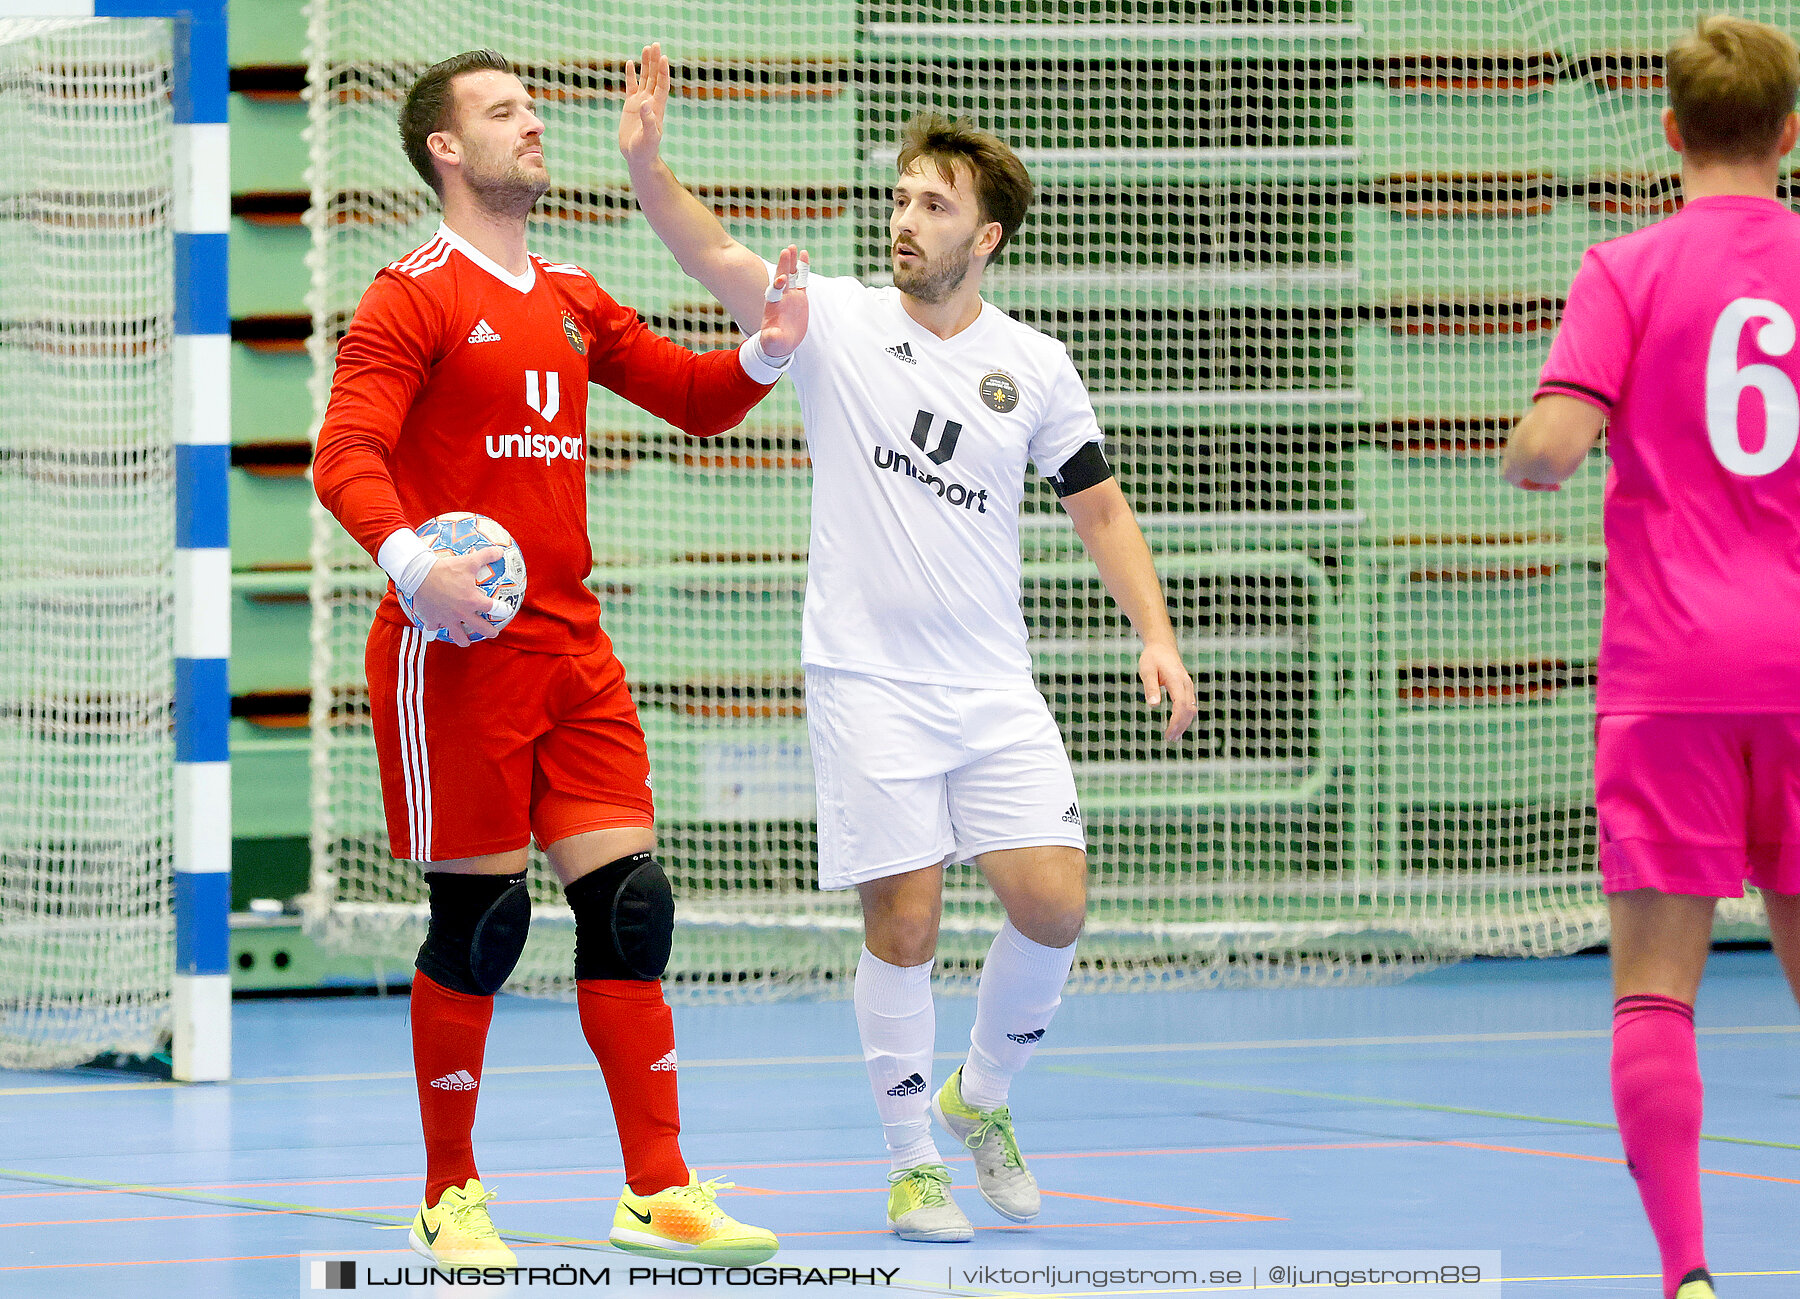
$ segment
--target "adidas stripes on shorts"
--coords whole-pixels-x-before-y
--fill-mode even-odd
[[[559,655],[512,649],[502,637],[465,647],[427,639],[415,628],[375,618],[365,656],[372,722],[391,850],[395,857],[430,862],[516,850],[535,840],[543,847],[583,831],[654,825],[646,740],[621,665],[605,637],[587,654]]]
[[[817,795],[819,885],[832,890],[1000,849],[1046,846],[1086,847],[1070,761],[1047,703],[1030,681],[1007,687],[959,687],[893,680],[809,666],[805,673],[808,726]]]

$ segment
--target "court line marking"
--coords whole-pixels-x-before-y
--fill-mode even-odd
[[[412,1223],[412,1215],[401,1217],[380,1212],[234,1197],[212,1196],[184,1189],[143,1184],[112,1183],[99,1179],[68,1177],[64,1178],[0,1168],[0,1179],[8,1178],[52,1184],[72,1185],[185,1203],[203,1204],[262,1212],[272,1215],[291,1215],[340,1221],[389,1230],[405,1229]],[[527,1231],[508,1231],[507,1235],[523,1241],[564,1245],[573,1248],[584,1248],[594,1243],[585,1239]]]
[[[1198,1087],[1205,1089],[1285,1096],[1478,1117],[1578,1127],[1618,1132],[1618,1124],[1561,1117],[1488,1110],[1434,1103],[1248,1084],[1223,1083],[1197,1079],[1113,1072],[1070,1066],[1047,1066],[1044,1071],[1114,1081]],[[1786,1150],[1800,1150],[1800,1144],[1702,1133],[1702,1141]]]
[[[216,1213],[99,1217],[53,1220],[0,1222],[0,1229],[185,1221],[308,1214],[308,1209],[249,1208]],[[1283,1221],[1287,1219],[1243,1212],[1148,1202],[1087,1194],[1046,1190],[1043,1195],[1125,1206],[1150,1208],[1239,1221]],[[788,1189],[736,1186],[737,1193],[774,1198],[823,1195],[887,1194],[888,1187],[862,1187],[819,1189]],[[560,1204],[615,1204],[617,1196],[597,1195],[535,1198],[507,1198],[508,1207]],[[411,1211],[409,1205],[337,1206],[330,1211],[339,1214],[367,1214],[390,1218],[395,1225],[401,1221],[390,1214],[391,1210]],[[974,1192],[978,1187],[971,1183],[951,1188]]]
[[[307,1205],[277,1200],[253,1200],[244,1196],[208,1195],[199,1187],[162,1187],[77,1177],[64,1178],[0,1167],[0,1179],[13,1178],[57,1186],[78,1185],[77,1191],[55,1191],[49,1195],[135,1195],[187,1204],[217,1205],[231,1213],[152,1214],[114,1218],[70,1218],[56,1222],[0,1222],[0,1232],[9,1227],[70,1227],[125,1222],[180,1222],[210,1218],[251,1218],[260,1214],[279,1214],[357,1223],[385,1231],[399,1231],[411,1223],[413,1217],[382,1212],[384,1205]],[[1060,1195],[1076,1200],[1195,1214],[1204,1222],[1285,1222],[1285,1218],[1179,1204],[1151,1204],[1142,1200],[1118,1200],[1100,1195],[1076,1195],[1067,1191],[1046,1191],[1046,1195]],[[613,1195],[509,1200],[509,1204],[597,1204],[615,1199]],[[822,1164],[764,1164],[763,1169],[887,1165],[884,1159],[831,1160]],[[1090,1159],[1094,1157],[1136,1157],[1153,1151],[1070,1151],[1065,1155],[1048,1155],[1047,1159]],[[525,1240],[552,1243],[593,1243],[547,1232],[508,1232],[501,1233]],[[296,1182],[287,1186],[347,1186],[418,1178],[343,1178],[337,1182]],[[590,1174],[578,1169],[561,1173],[530,1171],[517,1177],[582,1177]],[[770,1187],[750,1187],[752,1195],[808,1195],[808,1191],[779,1191]],[[1113,1227],[1147,1227],[1169,1223],[1117,1222]],[[1277,1150],[1318,1150],[1318,1146],[1283,1146]],[[1040,1227],[1068,1227],[1077,1223],[1039,1223]],[[31,1198],[31,1193],[17,1193],[6,1198]],[[1432,1142],[1399,1142],[1403,1144],[1436,1144]],[[1264,1146],[1251,1146],[1250,1150],[1270,1150]],[[1165,1151],[1169,1153],[1202,1153],[1198,1151]],[[510,1176],[500,1172],[489,1180]]]
[[[216,1205],[233,1211],[205,1214],[125,1216],[30,1222],[0,1222],[0,1228],[68,1226],[286,1215],[324,1217],[376,1226],[383,1229],[399,1229],[411,1223],[411,1217],[399,1217],[384,1211],[390,1207],[404,1209],[408,1206],[309,1206],[236,1197],[207,1196],[194,1188],[155,1188],[125,1184],[79,1192],[59,1192],[51,1194],[90,1193],[140,1194],[150,1198],[173,1199],[179,1202]],[[1048,1190],[1044,1194],[1099,1203],[1175,1211],[1230,1221],[1283,1221],[1287,1219],[1243,1212],[1164,1204]],[[872,1187],[832,1190],[738,1187],[741,1191],[760,1196],[871,1193],[885,1193],[885,1188]],[[611,1203],[616,1197],[605,1195],[507,1200],[512,1205],[537,1205],[559,1203]],[[1146,1152],[1077,1152],[1067,1157],[1090,1157],[1103,1154],[1129,1158]],[[530,1240],[559,1241],[572,1239],[540,1233],[515,1233]],[[348,1179],[339,1183],[315,1182],[303,1185],[353,1184],[386,1179]],[[861,1164],[886,1164],[886,1160],[868,1160]],[[976,1190],[972,1182],[955,1189]],[[1320,1146],[1283,1148],[1317,1150]],[[1437,1143],[1407,1142],[1394,1144],[1416,1145]],[[0,1169],[0,1178],[14,1170]],[[556,1175],[547,1173],[530,1173],[525,1176]],[[1150,1225],[1126,1222],[1118,1226]],[[26,1194],[7,1198],[30,1198]],[[45,1175],[22,1174],[31,1178]]]
[[[414,1173],[343,1179],[276,1180],[176,1187],[163,1184],[142,1184],[78,1178],[0,1167],[0,1181],[17,1180],[75,1189],[2,1193],[0,1200],[11,1199],[158,1193],[183,1196],[211,1204],[260,1203],[223,1196],[208,1197],[203,1193],[242,1189],[286,1189],[317,1186],[370,1185],[403,1182],[419,1183],[423,1174]],[[1032,1155],[1033,1161],[1245,1153],[1312,1152],[1346,1149],[1378,1149],[1436,1145],[1437,1140],[1399,1139],[1369,1142],[1256,1144],[1189,1148],[1139,1149],[1037,1153]],[[723,1163],[704,1162],[695,1167],[723,1172],[736,1172],[796,1168],[842,1168],[888,1166],[887,1158],[850,1160]],[[492,1182],[539,1177],[624,1177],[623,1167],[581,1169],[561,1169],[490,1172],[483,1180]],[[945,1163],[970,1163],[970,1156],[948,1156]]]
[[[1243,1222],[1264,1222],[1287,1221],[1283,1218],[1237,1211],[1229,1211],[1137,1201],[1090,1194],[1051,1190],[1041,1190],[1041,1195],[1085,1201],[1182,1212],[1228,1219]]]
[[[0,1273],[39,1270],[54,1270],[164,1266],[187,1266],[199,1264],[329,1257],[329,1253],[310,1252],[201,1258],[170,1259],[125,1260],[110,1262],[77,1262],[15,1265],[0,1265]],[[411,1249],[397,1250],[357,1250],[358,1255],[389,1254],[413,1254]]]
[[[1267,1050],[1309,1050],[1383,1046],[1472,1045],[1609,1039],[1609,1029],[1291,1039],[1039,1047],[1036,1057],[1071,1057],[1116,1055],[1210,1053]],[[786,1067],[833,1065],[865,1065],[861,1055],[832,1055],[683,1060],[680,1069]],[[415,1081],[411,1070],[356,1073],[264,1076],[232,1079],[213,1086],[305,1085],[354,1082]],[[148,1079],[144,1081],[0,1088],[0,1096],[53,1095],[181,1089],[191,1084]],[[598,1072],[597,1063],[590,1061],[553,1065],[489,1066],[482,1077]],[[1698,1036],[1800,1035],[1800,1025],[1710,1026],[1697,1029]],[[964,1060],[967,1051],[935,1052],[933,1060]]]
[[[1447,1140],[1437,1144],[1487,1151],[1538,1156],[1589,1162],[1598,1162],[1623,1166],[1628,1162],[1622,1158],[1496,1145],[1458,1140]],[[1800,1186],[1800,1179],[1701,1167],[1699,1171],[1711,1175]]]

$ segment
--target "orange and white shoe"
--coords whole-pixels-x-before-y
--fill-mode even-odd
[[[717,1180],[702,1182],[691,1172],[689,1183],[640,1198],[627,1187],[620,1197],[609,1239],[615,1247],[637,1254],[660,1258],[732,1266],[755,1265],[773,1256],[779,1248],[778,1240],[769,1230],[739,1223],[717,1206],[716,1194],[733,1186],[731,1182]]]
[[[485,1206],[497,1197],[484,1189],[478,1179],[470,1179],[464,1186],[447,1189],[435,1206],[421,1205],[412,1225],[408,1241],[415,1252],[439,1264],[454,1266],[516,1266],[516,1257],[499,1236]]]

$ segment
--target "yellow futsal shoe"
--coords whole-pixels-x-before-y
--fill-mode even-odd
[[[951,1174],[944,1164],[918,1165],[889,1175],[890,1191],[887,1208],[888,1226],[903,1239],[924,1242],[966,1242],[973,1238],[972,1224],[950,1195]]]
[[[776,1253],[780,1245],[773,1232],[737,1222],[716,1205],[716,1193],[735,1184],[720,1180],[701,1182],[690,1172],[690,1182],[642,1198],[627,1187],[620,1196],[609,1240],[615,1247],[634,1253],[660,1258],[732,1266],[750,1266],[765,1261]]]
[[[1705,1269],[1697,1268],[1689,1272],[1683,1279],[1676,1292],[1676,1299],[1717,1299],[1710,1275]]]
[[[412,1224],[409,1241],[413,1251],[436,1263],[449,1266],[516,1266],[516,1257],[497,1234],[486,1206],[496,1195],[485,1191],[478,1179],[470,1179],[464,1186],[446,1189],[435,1207],[422,1205]]]

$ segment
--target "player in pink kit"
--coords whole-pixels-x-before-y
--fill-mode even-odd
[[[1683,209],[1649,228],[1589,249],[1575,278],[1535,398],[1507,445],[1503,472],[1515,486],[1552,490],[1580,466],[1604,425],[1610,425],[1604,521],[1609,554],[1598,675],[1596,790],[1602,875],[1610,906],[1615,999],[1611,1084],[1623,1144],[1661,1254],[1664,1294],[1672,1299],[1711,1299],[1698,1178],[1702,1101],[1692,1011],[1708,950],[1716,898],[1742,896],[1746,879],[1762,891],[1776,953],[1800,997],[1800,442],[1800,218],[1775,198],[1779,165],[1796,142],[1800,55],[1790,37],[1761,23],[1706,17],[1668,53],[1665,137],[1682,158]]]

